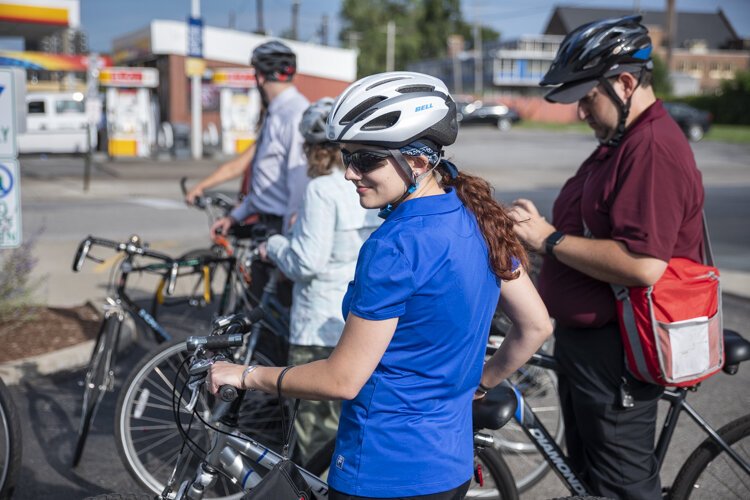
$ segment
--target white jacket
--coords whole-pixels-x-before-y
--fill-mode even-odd
[[[362,209],[354,185],[345,179],[342,170],[335,169],[331,174],[312,179],[306,188],[301,210],[289,236],[275,235],[269,238],[267,246],[269,259],[275,263],[282,272],[294,282],[291,314],[290,341],[293,345],[334,347],[343,331],[342,302],[348,284],[353,278],[359,250],[363,243],[380,223],[376,210]]]

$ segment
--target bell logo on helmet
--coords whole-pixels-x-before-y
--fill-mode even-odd
[[[419,112],[424,110],[429,109],[433,107],[433,104],[431,103],[427,104],[425,104],[417,107],[415,108],[415,112]]]

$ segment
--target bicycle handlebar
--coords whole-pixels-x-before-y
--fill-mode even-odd
[[[92,246],[96,245],[111,248],[119,252],[123,252],[131,256],[140,256],[152,258],[162,261],[170,265],[169,272],[167,276],[167,284],[166,291],[168,295],[172,295],[176,285],[176,280],[180,264],[168,255],[147,249],[140,244],[140,239],[136,236],[132,236],[128,242],[119,242],[112,240],[94,237],[90,235],[81,241],[74,257],[72,269],[75,272],[79,272],[86,258],[94,258],[89,256],[90,251]]]
[[[228,213],[233,209],[234,205],[233,201],[227,197],[219,193],[214,196],[196,196],[191,204],[199,209],[204,210],[209,207],[216,207],[221,209],[224,213]],[[187,177],[181,177],[180,184],[183,196],[186,196],[188,191],[186,186]]]

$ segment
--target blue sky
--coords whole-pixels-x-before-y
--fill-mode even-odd
[[[569,1],[537,0],[462,0],[464,16],[469,22],[479,17],[486,24],[501,32],[504,38],[513,38],[523,34],[541,33],[549,18],[554,6],[559,4],[592,7],[640,8],[646,10],[664,10],[667,0],[573,0]],[[143,27],[152,19],[171,19],[184,20],[190,10],[191,0],[81,0],[81,23],[89,38],[89,44],[92,50],[107,52],[111,49],[111,39]],[[201,0],[204,24],[226,28],[232,15],[237,29],[252,31],[256,26],[256,0]],[[301,41],[318,41],[316,34],[324,14],[329,16],[329,43],[338,44],[340,0],[301,0],[299,29]],[[675,0],[678,10],[710,12],[722,9],[740,36],[750,38],[750,0]],[[265,28],[275,35],[279,35],[290,26],[290,16],[292,0],[265,0],[264,5]],[[0,42],[0,48],[9,44]]]

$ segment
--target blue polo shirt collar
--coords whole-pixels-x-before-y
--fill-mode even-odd
[[[407,200],[401,203],[385,221],[389,222],[404,218],[424,216],[450,212],[459,209],[463,204],[453,188],[446,188],[446,193],[443,195],[436,195],[423,197]]]

